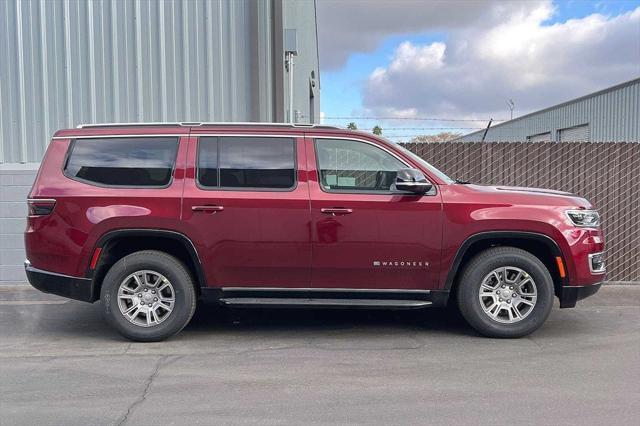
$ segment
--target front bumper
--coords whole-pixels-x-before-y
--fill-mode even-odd
[[[593,285],[581,286],[563,286],[559,295],[560,303],[560,308],[572,308],[576,306],[577,301],[584,299],[598,292],[598,291],[603,283],[598,283]]]
[[[24,264],[27,277],[30,284],[35,288],[43,292],[57,295],[77,300],[88,302],[95,302],[98,298],[92,280],[87,278],[74,277],[38,269],[32,266],[27,259]]]

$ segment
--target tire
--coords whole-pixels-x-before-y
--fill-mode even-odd
[[[110,268],[103,281],[101,291],[101,298],[103,305],[103,314],[108,323],[126,338],[136,341],[146,342],[159,341],[169,338],[183,329],[191,319],[196,309],[196,295],[193,280],[186,267],[176,258],[160,251],[147,250],[133,253],[122,258]]]
[[[465,267],[458,281],[457,301],[461,314],[472,327],[484,336],[498,338],[515,338],[528,335],[540,327],[547,319],[552,309],[554,297],[554,287],[552,277],[544,264],[536,257],[527,251],[513,247],[497,247],[488,249],[475,256]]]

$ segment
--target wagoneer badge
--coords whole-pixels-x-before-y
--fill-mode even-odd
[[[407,260],[403,261],[373,261],[373,267],[409,267],[413,268],[428,267],[430,264],[426,261],[416,261]]]

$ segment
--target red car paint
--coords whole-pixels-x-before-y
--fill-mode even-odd
[[[604,275],[590,273],[588,255],[605,249],[600,228],[579,228],[570,223],[565,214],[566,209],[592,209],[585,199],[570,194],[549,190],[454,184],[444,180],[391,143],[366,133],[331,128],[216,125],[135,126],[64,129],[56,133],[48,148],[29,198],[56,199],[55,207],[50,215],[29,216],[25,239],[28,260],[33,268],[74,277],[90,277],[91,265],[101,237],[114,230],[139,229],[158,229],[179,232],[192,242],[202,268],[201,286],[213,288],[225,287],[397,289],[445,289],[458,268],[455,259],[468,239],[486,232],[525,232],[548,237],[559,247],[567,278],[563,286],[585,286],[601,282]],[[297,186],[291,191],[253,191],[207,190],[197,187],[195,166],[198,138],[202,134],[237,135],[283,135],[296,138]],[[180,139],[173,179],[167,188],[123,188],[101,187],[70,179],[62,173],[69,146],[74,138],[101,135],[177,135]],[[318,182],[314,141],[316,137],[356,138],[382,147],[424,174],[435,188],[432,195],[366,194],[329,193],[322,190]],[[347,209],[345,214],[328,215],[323,209]],[[207,206],[210,210],[200,211],[197,206]]]

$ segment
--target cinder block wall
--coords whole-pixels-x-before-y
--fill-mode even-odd
[[[0,282],[22,282],[26,281],[23,264],[25,257],[23,234],[26,226],[26,217],[27,213],[26,198],[35,178],[37,171],[38,164],[32,164],[10,165],[0,165]]]

